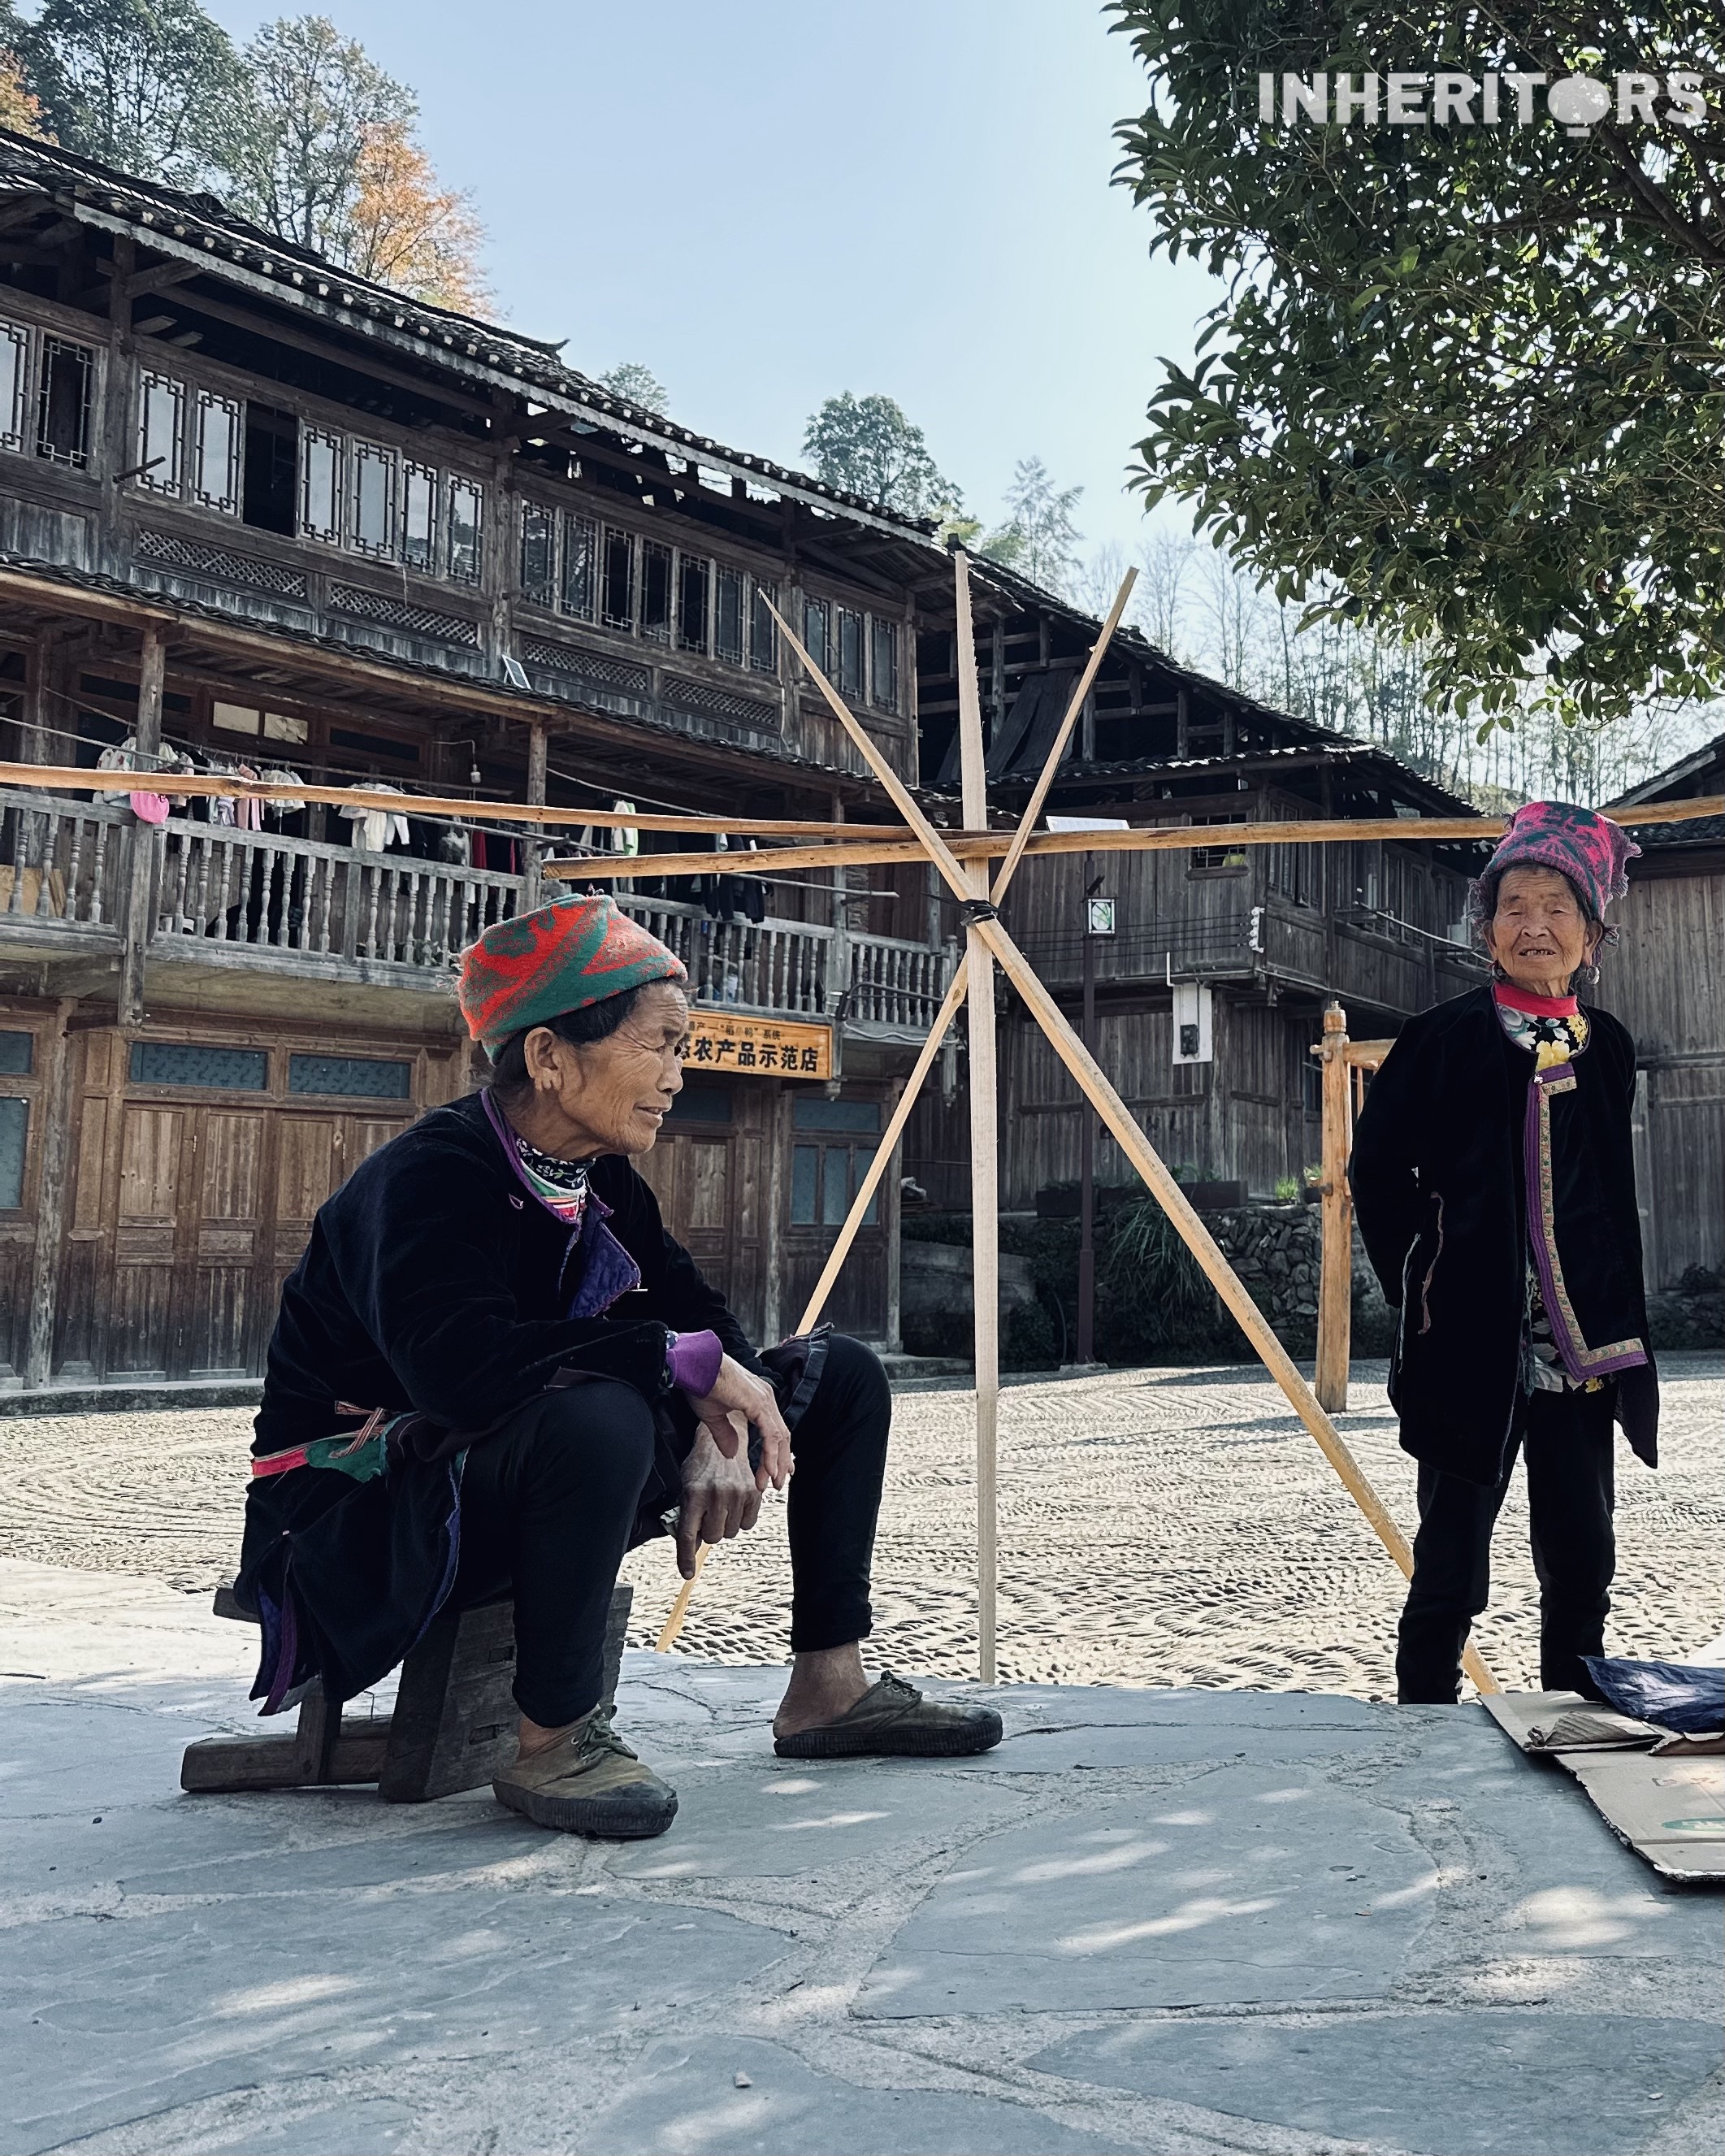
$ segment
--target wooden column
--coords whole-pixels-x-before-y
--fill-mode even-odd
[[[886,1238],[886,1301],[885,1346],[890,1353],[901,1353],[901,1229],[902,1187],[902,1138],[895,1147],[882,1189],[880,1214]],[[906,1080],[896,1080],[888,1096],[889,1122],[906,1091]]]
[[[136,1027],[143,1018],[146,957],[151,934],[154,883],[160,843],[157,828],[135,822],[128,835],[126,885],[124,901],[117,1021],[121,1027]],[[135,758],[141,784],[147,785],[146,773],[155,767],[161,745],[165,654],[162,630],[151,627],[142,633]]]
[[[983,1683],[996,1678],[997,1492],[999,1357],[998,1078],[993,957],[973,923],[968,927],[969,1084],[973,1265],[978,1520],[978,1674]],[[967,557],[956,555],[957,632],[963,817],[968,830],[987,828],[986,769]],[[987,862],[968,865],[965,876],[974,899],[986,903],[991,886]]]
[[[42,1119],[29,1312],[22,1373],[26,1389],[43,1387],[51,1380],[60,1256],[64,1229],[72,1102],[68,1020],[77,1004],[66,999],[58,1005],[52,1028],[39,1036],[43,1057],[37,1106]]]
[[[546,722],[536,720],[531,724],[526,785],[526,802],[531,805],[543,805],[547,798],[548,737]],[[541,863],[544,853],[542,825],[524,834],[524,908],[530,911],[542,903]]]
[[[1323,1040],[1320,1049],[1322,1099],[1322,1253],[1314,1389],[1320,1404],[1328,1414],[1345,1411],[1348,1405],[1350,1348],[1353,1205],[1346,1177],[1351,1126],[1350,1074],[1345,1012],[1333,1002],[1323,1013]]]

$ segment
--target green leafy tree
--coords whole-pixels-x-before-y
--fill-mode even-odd
[[[0,44],[16,55],[22,72],[18,89],[39,110],[39,127],[69,149],[146,177],[189,187],[206,183],[212,174],[219,117],[231,105],[239,74],[228,35],[192,0],[49,0],[36,20],[26,22],[8,7],[0,19]]]
[[[1151,403],[1139,481],[1150,501],[1178,496],[1249,571],[1316,617],[1359,621],[1423,648],[1426,696],[1509,725],[1532,697],[1568,721],[1617,719],[1651,696],[1704,696],[1725,679],[1725,216],[1719,190],[1725,133],[1717,101],[1691,125],[1663,90],[1672,69],[1698,69],[1718,96],[1724,18],[1697,0],[1630,7],[1574,0],[1111,0],[1151,80],[1150,105],[1122,129],[1123,177],[1156,222],[1153,251],[1194,257],[1229,281],[1189,369],[1168,363]],[[1514,125],[1520,92],[1500,85],[1508,124],[1486,125],[1482,88],[1463,119],[1407,126],[1260,122],[1256,76],[1386,74],[1394,68],[1484,75],[1652,74],[1661,85],[1649,113],[1573,129],[1550,118],[1531,84],[1532,125]]]
[[[601,385],[617,397],[644,409],[663,414],[669,408],[670,393],[644,363],[630,361],[619,363],[598,377]]]
[[[1057,489],[1041,459],[1034,456],[1016,463],[1013,484],[1006,494],[1007,522],[983,541],[980,552],[1054,592],[1077,597],[1081,582],[1077,551],[1081,537],[1072,515],[1083,490],[1081,486]]]
[[[859,398],[848,392],[828,398],[807,423],[803,445],[821,480],[912,517],[938,517],[961,506],[958,490],[940,473],[929,451],[922,429],[911,424],[895,399],[879,394]]]
[[[243,85],[230,110],[223,141],[233,201],[245,214],[281,237],[357,269],[366,249],[355,216],[378,144],[408,138],[418,115],[413,92],[378,69],[357,42],[343,37],[327,18],[309,14],[262,25],[244,49]]]

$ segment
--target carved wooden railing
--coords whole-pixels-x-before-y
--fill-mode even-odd
[[[135,821],[126,808],[72,801],[21,789],[0,789],[0,923],[62,924],[113,927],[118,916],[125,829]]]
[[[98,925],[117,936],[123,863],[133,835],[156,850],[150,941],[157,952],[212,947],[302,972],[304,961],[365,962],[447,974],[484,928],[521,910],[526,888],[521,877],[404,855],[377,855],[341,845],[172,816],[161,827],[139,825],[126,807],[0,789],[0,922]],[[711,918],[699,904],[620,891],[619,905],[684,959],[695,1001],[792,1017],[850,1019],[911,1031],[926,1031],[945,992],[952,959],[946,950],[798,921]]]

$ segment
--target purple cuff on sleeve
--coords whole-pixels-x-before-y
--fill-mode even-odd
[[[718,1377],[724,1351],[718,1336],[710,1329],[679,1334],[668,1349],[668,1360],[674,1384],[697,1399],[709,1394]]]

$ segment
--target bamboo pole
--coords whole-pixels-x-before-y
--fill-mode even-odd
[[[172,798],[223,797],[371,808],[434,817],[612,829],[629,828],[687,834],[841,838],[855,834],[859,826],[820,820],[764,819],[557,807],[539,803],[411,794],[397,790],[274,782],[145,769],[121,772],[0,762],[0,785],[103,793],[158,792]],[[724,857],[707,855],[699,857],[710,865]],[[628,866],[639,872],[639,857],[633,857]]]
[[[895,1152],[922,1088],[967,991],[968,955],[959,962],[947,993],[798,1326],[797,1332],[807,1333],[818,1321],[876,1188]],[[1091,680],[1121,617],[1137,572],[1130,569],[1093,649],[1086,674],[1047,753],[1042,774],[1019,822],[1014,844],[988,895],[992,903],[1001,903],[1055,775]],[[708,1551],[705,1544],[696,1551],[695,1577],[681,1585],[657,1640],[659,1651],[668,1651],[680,1635]]]
[[[1148,1186],[1388,1551],[1406,1576],[1412,1576],[1412,1553],[1407,1540],[1288,1354],[1231,1268],[1204,1224],[1055,1002],[998,920],[976,921],[976,928],[1127,1157]],[[923,844],[932,860],[962,900],[963,871],[856,718],[786,627],[784,632],[840,721]],[[1500,1689],[1471,1642],[1464,1652],[1464,1668],[1481,1693]]]
[[[817,1322],[901,1139],[923,1085],[964,998],[968,983],[968,958],[961,957],[946,995],[825,1265],[794,1331],[800,1335],[810,1332]],[[656,1641],[657,1651],[668,1652],[681,1633],[697,1582],[708,1555],[707,1544],[697,1548],[695,1576],[682,1584]]]
[[[1481,817],[1335,819],[1245,824],[1223,827],[1230,849],[1294,843],[1322,844],[1380,839],[1404,842],[1485,841],[1502,834],[1505,819]],[[791,846],[753,855],[654,855],[655,873],[756,875],[812,867],[896,865],[925,860],[925,849],[911,836],[858,839],[855,824],[844,827],[852,838],[830,845]],[[1128,829],[1035,834],[1026,840],[1023,853],[1039,857],[1087,852],[1134,853],[1185,850],[1205,842],[1206,826],[1164,825]],[[1725,814],[1725,796],[1598,813],[1625,827],[1687,821]],[[1005,831],[947,831],[939,835],[956,860],[1005,855],[1014,844],[1014,834]],[[578,860],[547,865],[601,880],[629,873],[632,865]]]
[[[1333,1002],[1324,1012],[1322,1043],[1311,1052],[1321,1058],[1322,1101],[1322,1237],[1314,1391],[1322,1406],[1330,1414],[1345,1411],[1348,1403],[1351,1322],[1353,1204],[1347,1175],[1351,1120],[1346,1015]]]
[[[997,1676],[998,1448],[999,1351],[998,1062],[993,966],[974,917],[967,924],[967,955],[973,990],[968,1004],[968,1101],[970,1128],[976,1473],[978,1675],[983,1683],[994,1683]],[[958,549],[954,555],[962,801],[965,823],[980,828],[987,824],[987,779],[968,559]],[[963,870],[969,898],[985,906],[990,898],[988,866],[985,858],[968,864]],[[1100,657],[1100,647],[1092,655],[1091,676]],[[1016,865],[1009,851],[1008,869]]]

